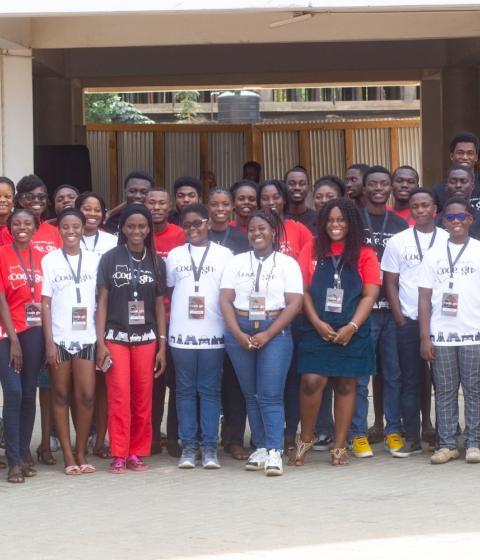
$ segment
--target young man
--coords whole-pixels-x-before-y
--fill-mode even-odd
[[[392,193],[394,200],[393,212],[402,218],[411,226],[412,226],[414,222],[411,216],[410,211],[409,199],[411,194],[417,189],[419,188],[419,177],[418,173],[412,166],[405,165],[396,169],[392,175]]]
[[[178,422],[176,413],[175,374],[170,353],[167,348],[167,368],[165,374],[154,380],[153,389],[152,414],[152,452],[161,452],[161,426],[164,410],[166,387],[168,386],[170,391],[169,395],[167,419],[167,451],[171,456],[178,457],[181,452],[178,442]],[[169,193],[160,187],[154,187],[146,194],[145,205],[151,212],[155,236],[155,243],[157,254],[165,260],[172,249],[185,243],[185,237],[182,228],[166,221],[168,214],[171,209],[171,203]],[[169,300],[164,303],[169,316]]]
[[[201,183],[196,177],[184,176],[176,179],[173,186],[175,201],[175,208],[169,212],[168,221],[169,222],[178,226],[179,222],[180,213],[183,207],[187,205],[201,202],[202,192],[202,187]]]
[[[418,280],[419,292],[419,316],[421,347],[421,354],[424,359],[433,363],[433,373],[439,447],[431,457],[431,464],[442,464],[459,457],[456,440],[458,420],[458,400],[459,386],[462,386],[465,408],[465,428],[464,435],[467,463],[480,463],[480,335],[479,326],[480,294],[478,287],[480,280],[480,242],[469,237],[469,227],[473,219],[472,208],[464,198],[454,197],[446,201],[444,208],[444,224],[449,234],[449,238],[427,253],[422,263]]]
[[[424,256],[429,249],[435,248],[448,238],[448,234],[442,229],[435,226],[436,205],[431,190],[417,189],[410,194],[409,203],[409,211],[415,225],[395,235],[388,241],[381,262],[381,267],[384,274],[383,279],[391,313],[396,324],[397,343],[400,368],[402,373],[401,384],[401,410],[406,439],[404,447],[390,451],[394,457],[408,457],[411,453],[422,453],[420,414],[424,365],[420,355],[420,340],[418,320],[418,281],[419,271]]]
[[[365,173],[369,168],[368,164],[358,163],[350,166],[346,169],[345,179],[346,195],[356,203],[359,208],[365,207],[366,201],[363,192],[363,178]]]
[[[125,201],[110,211],[108,218],[105,224],[105,230],[108,232],[116,235],[118,232],[118,228],[121,212],[128,205],[134,203],[144,203],[147,192],[153,187],[154,183],[153,178],[143,171],[135,171],[128,174],[124,182]]]
[[[461,132],[455,136],[450,143],[449,151],[452,164],[461,166],[470,171],[474,177],[474,181],[470,203],[476,210],[480,210],[480,188],[478,179],[475,175],[475,167],[477,163],[479,154],[480,144],[479,138],[475,134],[468,132]],[[442,210],[445,202],[450,195],[448,195],[446,182],[442,182],[434,186],[435,201],[439,212]]]
[[[306,170],[300,166],[295,166],[286,173],[284,180],[287,186],[288,192],[288,211],[284,217],[303,223],[314,235],[316,228],[318,216],[316,212],[307,206],[306,200],[308,195],[311,191],[311,187],[309,181]]]
[[[253,161],[248,161],[244,163],[243,169],[242,178],[246,180],[252,181],[258,184],[260,182],[261,172],[262,169],[260,163]]]
[[[384,287],[382,287],[377,301],[371,315],[371,334],[381,362],[384,385],[383,401],[386,421],[385,432],[385,448],[391,452],[402,447],[400,398],[401,384],[401,376],[396,343],[396,326],[389,306]],[[366,206],[362,211],[367,238],[376,250],[380,263],[387,240],[395,234],[408,228],[406,222],[392,212],[387,210],[387,201],[392,191],[391,176],[388,170],[381,166],[373,166],[365,173],[363,179],[363,194],[366,200]],[[356,457],[371,457],[373,453],[367,437],[368,391],[369,377],[359,377],[357,381],[356,407],[351,426],[352,450]]]

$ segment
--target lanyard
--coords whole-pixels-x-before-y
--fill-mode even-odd
[[[338,268],[342,260],[342,256],[335,257],[334,255],[331,256],[334,269],[334,284],[336,289],[341,289],[341,275],[343,268],[344,264],[343,262],[339,272]]]
[[[270,255],[266,256],[268,257],[257,258],[259,262],[255,278],[254,285],[255,293],[259,293],[260,286],[261,270],[262,272],[263,263],[268,259]],[[268,285],[271,277],[272,277],[274,269],[276,265],[275,256],[275,252],[273,252],[273,262],[272,267],[269,274],[267,278],[265,293],[268,291]],[[252,252],[250,252],[250,267],[253,275]]]
[[[146,248],[144,248],[142,256],[140,260],[134,259],[127,246],[125,244],[125,248],[128,256],[129,264],[129,268],[131,275],[131,283],[133,294],[134,299],[137,300],[138,294],[137,288],[139,281],[139,275],[141,266],[146,255]],[[138,263],[135,267],[134,261]]]
[[[417,231],[416,227],[414,227],[413,230],[415,240],[418,252],[419,257],[421,263],[423,260],[423,253],[421,248]],[[437,232],[437,228],[435,226],[435,228],[428,247],[429,250],[433,245],[436,237]]]
[[[77,302],[79,304],[81,303],[80,282],[81,271],[82,259],[82,251],[80,251],[77,268],[77,273],[75,274],[67,256],[66,250],[62,249],[62,252],[66,260],[71,272],[73,278],[75,283]]]
[[[450,279],[449,288],[452,289],[453,287],[454,270],[456,263],[457,263],[464,252],[469,242],[470,238],[468,237],[460,251],[454,261],[452,261],[452,258],[449,245],[450,241],[447,242],[447,254],[449,263],[450,271]]]
[[[94,252],[98,242],[99,236],[99,232],[97,231],[95,235],[93,247],[92,252]],[[87,250],[89,250],[89,249],[85,240],[85,236],[83,236],[82,239],[84,245]]]
[[[367,227],[372,238],[372,243],[375,244],[373,236],[373,228],[371,220],[370,215],[368,212],[367,208],[364,208],[363,211],[364,216]],[[386,210],[383,223],[380,232],[380,241],[383,245],[383,239],[386,229],[389,217],[389,212],[387,211]]]
[[[191,244],[188,245],[188,250],[190,255],[192,270],[194,278],[195,293],[199,293],[199,283],[202,270],[204,263],[210,248],[211,242],[209,241],[204,252],[200,261],[199,267],[197,268],[195,263],[191,254]]]
[[[16,253],[20,263],[22,269],[25,275],[26,279],[31,291],[32,301],[34,301],[34,296],[35,274],[33,258],[33,253],[31,247],[29,247],[30,272],[29,272],[25,262],[16,244],[13,242],[13,247]]]

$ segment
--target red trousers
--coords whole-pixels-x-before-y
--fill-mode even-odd
[[[107,390],[108,412],[108,427],[112,457],[127,457],[132,454],[140,456],[147,456],[151,455],[152,424],[151,419],[152,401],[153,371],[157,345],[156,341],[147,344],[135,345],[126,345],[105,341],[112,358],[112,366],[105,376]]]

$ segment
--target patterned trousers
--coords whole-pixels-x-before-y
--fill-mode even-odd
[[[458,405],[458,391],[461,383],[464,397],[465,429],[464,433],[465,443],[465,448],[480,446],[480,345],[446,347],[442,346],[435,346],[435,359],[433,363],[433,375],[435,390],[435,396],[437,427],[440,448],[456,448],[456,441],[455,436],[457,428],[459,412]]]

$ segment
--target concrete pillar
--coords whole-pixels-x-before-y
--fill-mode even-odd
[[[443,111],[442,88],[442,81],[440,73],[429,75],[425,75],[421,83],[421,127],[422,143],[422,186],[427,187],[431,187],[443,179],[443,160],[444,156],[443,133]]]
[[[0,51],[0,173],[11,178],[15,183],[26,174],[33,173],[34,166],[33,149],[33,103],[32,80],[32,51],[27,49],[22,50],[6,50]]]

